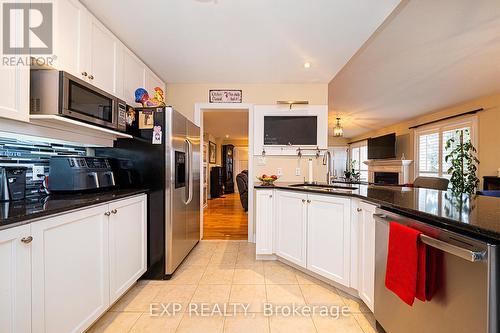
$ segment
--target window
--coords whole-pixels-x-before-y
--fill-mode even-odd
[[[368,181],[368,166],[363,162],[367,160],[367,141],[364,141],[351,145],[351,154],[350,158],[353,164],[355,171],[360,173],[360,180],[364,181]]]
[[[474,145],[475,140],[474,135],[476,132],[476,117],[471,118],[457,122],[446,122],[434,127],[420,129],[416,131],[416,157],[415,161],[416,165],[416,177],[421,176],[444,177],[449,178],[447,171],[451,164],[445,162],[445,156],[449,153],[446,149],[446,144],[447,140],[454,136],[458,138],[458,131],[463,130],[467,130],[465,140],[471,138]]]

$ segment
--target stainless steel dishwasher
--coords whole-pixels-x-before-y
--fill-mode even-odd
[[[387,333],[456,333],[460,332],[469,333],[499,333],[498,282],[499,269],[498,264],[498,247],[408,218],[378,208],[374,216],[376,223],[375,280],[374,313],[378,327],[382,327]],[[440,287],[431,301],[425,303],[418,300],[412,306],[408,306],[389,290],[385,286],[385,277],[388,246],[389,224],[391,220],[421,231],[420,240],[429,246],[434,247],[442,251],[440,272]]]

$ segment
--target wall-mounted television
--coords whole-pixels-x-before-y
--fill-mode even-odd
[[[368,159],[372,160],[373,159],[385,159],[396,158],[396,137],[395,132],[387,135],[382,136],[368,139],[368,148],[367,146],[368,154]]]
[[[317,116],[264,116],[264,145],[317,145],[317,130],[318,120]]]

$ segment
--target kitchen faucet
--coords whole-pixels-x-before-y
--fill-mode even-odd
[[[330,184],[332,175],[331,170],[331,154],[329,150],[325,151],[323,158],[323,165],[326,165],[327,167],[327,172],[326,176],[327,180],[327,184]]]

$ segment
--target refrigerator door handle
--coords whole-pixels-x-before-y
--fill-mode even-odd
[[[192,175],[192,144],[190,140],[189,139],[185,139],[186,147],[187,147],[186,156],[186,167],[187,171],[186,173],[187,183],[188,183],[186,187],[187,191],[187,197],[185,202],[186,206],[188,204],[192,201],[193,195],[193,191],[192,187],[193,182]]]

